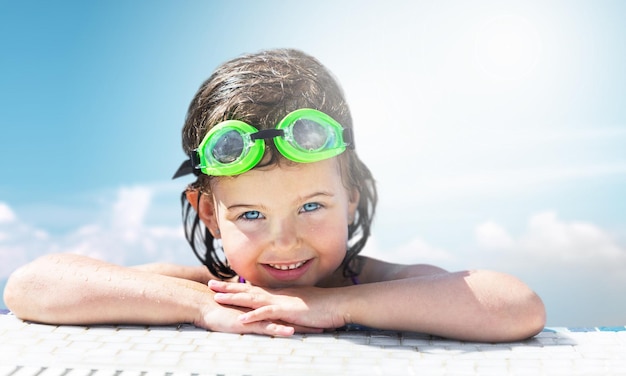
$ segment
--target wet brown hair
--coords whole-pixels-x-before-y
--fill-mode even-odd
[[[352,128],[352,118],[341,88],[330,72],[316,59],[300,51],[292,49],[275,49],[240,56],[219,66],[200,87],[190,104],[182,133],[182,144],[186,155],[196,149],[208,131],[219,122],[232,119],[243,121],[259,129],[272,129],[288,113],[300,108],[311,108],[324,112],[336,120],[345,128]],[[348,228],[348,249],[342,265],[344,276],[349,277],[358,275],[361,270],[356,257],[367,241],[377,202],[377,194],[375,182],[369,169],[359,158],[352,146],[337,157],[344,185],[349,190],[356,189],[360,194],[355,220]],[[185,235],[195,254],[214,276],[224,279],[232,278],[237,274],[230,268],[221,248],[221,240],[213,238],[183,193],[181,198]],[[260,164],[265,166],[285,162],[284,158],[275,148],[273,142],[266,142],[266,155]],[[209,181],[214,177],[200,174],[197,180],[187,188],[199,190],[203,194],[211,194]]]

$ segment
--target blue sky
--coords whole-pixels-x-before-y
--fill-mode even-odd
[[[332,70],[344,87],[355,119],[357,149],[378,180],[381,197],[373,238],[364,252],[391,261],[435,264],[449,269],[488,268],[510,272],[522,278],[544,297],[550,326],[626,325],[626,154],[626,90],[625,5],[619,1],[441,2],[394,1],[376,2],[197,1],[0,2],[0,280],[15,268],[43,253],[62,251],[78,252],[124,264],[162,260],[195,263],[180,233],[178,195],[188,181],[169,180],[181,161],[180,131],[188,103],[197,88],[219,63],[246,52],[275,47],[295,47],[315,55]]]

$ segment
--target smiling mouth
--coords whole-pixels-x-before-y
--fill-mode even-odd
[[[303,261],[292,264],[266,264],[269,266],[274,269],[286,271],[287,270],[294,270],[299,268],[303,266],[308,260],[304,261]]]

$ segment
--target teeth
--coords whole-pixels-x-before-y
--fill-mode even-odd
[[[294,264],[289,265],[285,265],[269,264],[268,265],[275,269],[280,270],[291,270],[296,269],[300,267],[305,263],[303,262],[299,262]]]

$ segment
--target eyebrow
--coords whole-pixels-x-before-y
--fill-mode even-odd
[[[296,202],[304,202],[319,196],[323,196],[331,198],[335,196],[335,193],[327,191],[317,191],[310,194],[302,196],[297,196]],[[231,210],[241,208],[256,208],[265,209],[265,205],[251,204],[242,203],[238,203],[226,207],[227,210]]]
[[[255,208],[264,209],[264,206],[262,205],[248,204],[242,203],[240,204],[234,204],[226,207],[227,210],[231,210],[241,208]]]
[[[299,196],[297,201],[307,201],[315,197],[320,196],[333,197],[336,195],[332,192],[326,191],[319,191],[303,196]]]

